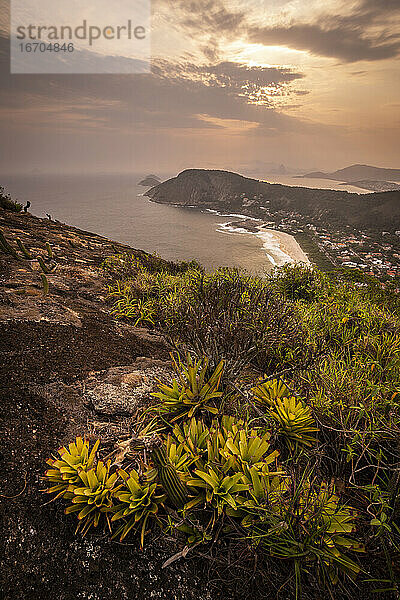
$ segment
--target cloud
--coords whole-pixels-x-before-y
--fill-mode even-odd
[[[205,73],[215,76],[215,80],[218,85],[242,85],[248,83],[252,83],[260,86],[264,86],[272,84],[285,84],[305,77],[303,73],[296,72],[292,69],[275,67],[251,67],[247,65],[233,62],[225,61],[211,66],[207,66],[200,69]]]
[[[172,26],[179,31],[179,37],[186,40],[187,45],[194,43],[197,49],[209,62],[217,62],[223,53],[222,47],[226,41],[235,39],[240,31],[245,32],[246,11],[238,9],[232,10],[228,8],[223,0],[153,0],[153,4],[158,15],[158,19],[168,27]]]
[[[360,61],[375,61],[397,57],[400,52],[400,39],[393,39],[393,36],[383,34],[373,37],[365,36],[363,32],[347,25],[340,26],[340,22],[335,26],[319,24],[300,24],[284,26],[253,28],[249,31],[249,36],[252,42],[261,43],[267,46],[278,45],[286,46],[293,49],[306,51],[319,56],[336,58],[348,63]]]
[[[365,11],[376,14],[387,13],[392,14],[394,10],[394,12],[400,12],[400,5],[398,0],[361,0],[359,7],[361,11]]]
[[[152,74],[123,75],[36,75],[13,76],[8,73],[8,40],[0,36],[0,53],[3,57],[1,74],[2,84],[0,95],[0,115],[5,126],[11,117],[17,127],[31,129],[49,129],[57,127],[58,131],[74,131],[78,134],[96,133],[96,127],[101,127],[102,131],[118,132],[122,135],[139,132],[158,133],[162,130],[177,131],[185,129],[196,130],[229,128],[229,122],[242,121],[264,129],[268,132],[309,130],[310,125],[274,110],[273,97],[284,93],[286,98],[295,97],[299,92],[289,86],[302,78],[303,74],[287,68],[263,68],[228,62],[200,66],[189,63],[178,64],[165,61],[155,62]]]
[[[249,26],[247,30],[249,38],[253,42],[268,46],[279,45],[302,51],[306,51],[317,56],[335,58],[346,63],[361,61],[377,61],[397,57],[400,53],[400,34],[396,32],[395,24],[400,17],[400,2],[396,0],[361,0],[356,4],[351,5],[337,1],[324,3],[321,8],[323,12],[307,11],[296,14],[281,12],[272,24]]]

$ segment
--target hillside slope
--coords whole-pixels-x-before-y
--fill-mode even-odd
[[[165,377],[170,372],[169,349],[156,332],[115,321],[104,301],[106,281],[99,266],[104,259],[116,252],[133,254],[139,258],[146,257],[146,253],[64,224],[0,209],[0,227],[8,242],[14,247],[18,236],[28,250],[46,255],[45,243],[50,242],[58,267],[49,277],[49,295],[43,295],[40,273],[35,262],[20,261],[0,251],[0,396],[1,410],[0,439],[2,544],[1,597],[8,600],[24,599],[47,600],[148,598],[206,600],[212,597],[200,563],[178,562],[173,571],[161,568],[164,561],[176,551],[176,543],[150,536],[142,553],[133,546],[109,542],[100,532],[83,538],[74,535],[74,527],[57,503],[49,503],[49,497],[41,492],[46,461],[58,448],[78,435],[107,437],[127,431],[139,408],[148,401],[155,377]]]
[[[150,189],[146,193],[154,202],[187,206],[193,206],[204,209],[214,209],[226,212],[237,212],[258,217],[262,216],[261,207],[268,203],[268,208],[272,211],[296,212],[309,219],[318,223],[337,226],[347,224],[362,229],[386,229],[391,232],[399,227],[400,217],[400,191],[358,195],[342,191],[296,187],[263,182],[226,171],[191,169],[182,172],[177,176]]]

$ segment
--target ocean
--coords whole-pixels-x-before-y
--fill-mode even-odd
[[[136,184],[143,178],[143,174],[115,175],[106,174],[92,175],[36,175],[0,176],[0,182],[13,197],[24,203],[29,200],[31,204],[30,213],[43,218],[47,213],[55,219],[88,231],[94,232],[114,240],[151,253],[155,252],[164,258],[171,260],[184,260],[197,259],[207,270],[223,266],[236,266],[254,274],[266,272],[290,259],[279,246],[279,237],[264,232],[258,235],[242,229],[232,229],[227,225],[232,218],[209,212],[201,212],[194,209],[156,204],[143,195],[147,189]],[[294,185],[306,185],[306,180],[293,179]],[[337,182],[329,182],[333,189]],[[338,184],[335,189],[344,189]],[[275,183],[279,177],[274,176]]]

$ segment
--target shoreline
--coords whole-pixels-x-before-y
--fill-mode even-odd
[[[236,217],[242,216],[243,220],[225,222],[220,224],[218,229],[221,233],[240,234],[247,234],[254,235],[263,241],[262,250],[267,257],[273,268],[277,266],[282,266],[288,263],[297,263],[312,264],[311,260],[294,235],[275,229],[266,226],[265,222],[260,223],[261,219],[249,217],[244,215],[233,215]],[[211,211],[220,216],[234,216],[230,215],[221,214],[216,211]]]
[[[294,264],[299,263],[303,263],[309,265],[313,264],[306,252],[302,247],[294,235],[272,228],[266,227],[267,223],[261,219],[249,215],[234,213],[223,213],[215,209],[207,208],[203,209],[197,206],[186,205],[183,207],[179,204],[168,203],[168,205],[207,213],[222,217],[234,218],[234,220],[227,221],[219,224],[216,230],[221,233],[237,235],[238,234],[245,234],[254,235],[262,241],[261,250],[266,257],[272,269],[290,263]],[[149,202],[157,204],[152,198],[148,197]]]
[[[288,263],[304,263],[310,265],[311,261],[298,242],[291,234],[277,230],[258,226],[259,232],[256,236],[264,240],[263,249],[274,266],[282,266]]]

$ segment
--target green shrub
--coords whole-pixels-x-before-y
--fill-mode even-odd
[[[6,194],[4,187],[0,186],[0,208],[13,212],[21,212],[23,208],[22,204],[12,200],[10,194]]]
[[[79,521],[77,530],[80,530],[84,536],[92,526],[97,527],[99,523],[101,516],[111,508],[113,504],[113,497],[115,485],[119,477],[118,473],[110,474],[110,461],[105,465],[102,461],[98,461],[96,467],[89,469],[79,469],[78,474],[77,481],[69,485],[63,497],[73,502],[65,509],[65,513],[69,514],[77,512],[77,516]]]
[[[311,301],[323,294],[324,288],[328,286],[329,281],[326,275],[323,274],[312,266],[293,264],[288,264],[276,269],[271,276],[271,280],[274,286],[287,298],[294,301],[298,300]]]
[[[276,578],[276,592],[286,597],[333,597],[346,600],[359,590],[360,597],[374,598],[372,590],[395,594],[400,584],[397,566],[400,560],[400,445],[400,341],[399,296],[395,288],[383,288],[379,282],[334,274],[329,277],[307,267],[287,267],[262,280],[229,268],[206,274],[197,265],[167,266],[158,256],[142,259],[126,274],[124,264],[114,271],[114,290],[132,302],[151,302],[153,323],[179,353],[191,355],[188,364],[176,363],[176,380],[160,384],[157,406],[144,413],[144,421],[152,414],[151,428],[157,431],[159,447],[149,432],[127,444],[124,467],[127,474],[133,459],[141,489],[156,484],[154,494],[166,496],[144,526],[141,519],[131,529],[142,535],[154,523],[192,547],[201,543],[222,568],[227,555],[243,567],[242,579],[252,575],[246,566],[253,560],[262,583]],[[118,518],[117,527],[126,527],[133,515]],[[120,503],[112,493],[113,506]],[[65,486],[54,493],[64,495]],[[339,581],[334,593],[329,587]],[[64,480],[52,483],[64,486]]]
[[[110,521],[115,522],[124,519],[123,523],[114,533],[113,537],[120,537],[121,542],[135,526],[140,527],[140,543],[142,548],[144,543],[144,537],[148,520],[157,514],[159,505],[165,500],[166,496],[161,493],[157,488],[157,483],[151,483],[145,480],[141,481],[139,474],[136,470],[132,470],[128,473],[121,468],[118,473],[124,482],[124,485],[119,487],[118,491],[113,492],[116,504],[111,509],[113,515]]]
[[[189,353],[187,359],[187,365],[183,366],[179,358],[179,365],[174,361],[176,371],[179,375],[179,380],[174,378],[172,387],[161,384],[158,385],[160,391],[151,395],[161,401],[157,408],[160,414],[165,413],[170,414],[169,422],[173,422],[178,419],[184,417],[190,418],[200,411],[207,411],[213,414],[218,414],[218,409],[215,404],[215,400],[220,399],[223,393],[219,389],[224,365],[223,361],[220,361],[213,373],[207,376],[208,366],[208,359],[204,358],[194,362]]]
[[[134,327],[141,324],[154,325],[155,311],[155,304],[150,300],[146,300],[136,297],[135,293],[132,289],[131,285],[127,283],[122,284],[118,281],[115,285],[109,287],[108,298],[114,299],[113,305],[111,311],[114,316],[119,319],[132,319]]]

